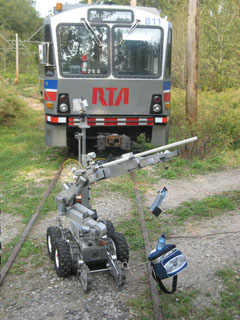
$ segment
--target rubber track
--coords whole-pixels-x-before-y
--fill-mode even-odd
[[[145,250],[146,258],[147,258],[151,250],[149,238],[147,230],[145,224],[143,209],[142,201],[141,200],[139,191],[137,185],[136,176],[134,172],[131,172],[130,175],[134,184],[134,188],[136,196],[138,211],[139,213],[142,232],[145,244]],[[162,312],[158,290],[156,282],[153,278],[152,276],[152,272],[150,264],[148,262],[147,266],[148,278],[149,276],[150,289],[153,303],[154,319],[155,320],[164,320],[164,316]]]

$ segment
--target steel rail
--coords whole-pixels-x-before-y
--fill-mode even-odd
[[[3,282],[7,274],[10,269],[12,264],[17,256],[24,242],[28,236],[39,215],[40,211],[51,192],[59,177],[63,169],[64,160],[63,163],[60,165],[56,174],[52,180],[48,188],[43,195],[41,200],[35,212],[22,234],[18,242],[12,251],[11,255],[9,256],[8,260],[2,269],[0,275],[0,287]]]
[[[140,218],[141,227],[142,233],[144,239],[145,247],[145,252],[147,258],[151,250],[149,238],[147,230],[145,224],[142,201],[141,200],[139,191],[137,185],[136,176],[133,170],[130,174],[134,184],[134,189],[136,197],[138,210]],[[153,303],[154,319],[155,320],[164,320],[164,316],[162,312],[162,309],[160,304],[160,300],[156,283],[152,276],[152,272],[150,264],[148,262],[147,266],[147,270],[149,279],[150,289],[151,294]]]

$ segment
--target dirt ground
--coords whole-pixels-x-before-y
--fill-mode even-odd
[[[235,210],[213,218],[207,218],[201,221],[193,221],[185,223],[183,227],[175,227],[173,239],[169,239],[169,242],[175,243],[179,249],[183,252],[187,259],[188,263],[188,268],[183,271],[179,277],[179,288],[185,289],[190,288],[198,291],[199,294],[196,300],[196,306],[201,307],[210,306],[209,294],[217,298],[223,287],[221,281],[215,274],[217,270],[236,265],[240,266],[240,210]],[[240,190],[240,169],[230,169],[225,171],[203,175],[198,175],[193,178],[187,178],[179,180],[161,180],[159,184],[152,187],[145,195],[145,203],[149,208],[156,194],[156,190],[161,190],[164,185],[168,189],[166,199],[163,203],[163,209],[176,207],[185,201],[190,201],[196,199],[202,199],[206,197],[219,194],[226,191],[236,190]],[[202,235],[215,234],[217,235],[200,238],[193,238]],[[177,238],[180,236],[185,238]],[[229,234],[228,232],[234,232]]]
[[[138,282],[132,274],[128,273],[126,285],[122,289],[118,289],[111,276],[104,274],[95,274],[90,294],[85,295],[75,276],[67,279],[58,279],[53,266],[45,250],[44,257],[44,264],[37,270],[26,260],[26,272],[21,275],[8,275],[1,288],[0,313],[0,319],[100,319],[138,319],[138,315],[128,304],[128,300],[137,296],[139,292],[147,288],[147,283]],[[240,210],[235,210],[216,217],[198,222],[185,223],[184,227],[174,229],[175,239],[169,239],[182,250],[188,261],[188,268],[183,271],[179,277],[179,290],[193,289],[199,292],[195,301],[197,307],[204,307],[209,306],[209,295],[217,297],[223,286],[221,280],[215,276],[216,270],[240,263],[240,233],[228,234],[224,232],[235,232],[240,231]],[[176,181],[160,180],[159,185],[155,185],[145,194],[145,205],[150,206],[158,190],[164,186],[168,188],[167,197],[163,207],[175,207],[185,201],[203,198],[207,196],[231,190],[240,190],[240,169],[235,169]],[[105,198],[95,198],[95,205],[101,218],[107,218],[115,222],[128,217],[131,206],[131,199],[125,198],[119,193],[108,193]],[[2,213],[2,238],[3,248],[23,226],[17,217]],[[46,230],[49,225],[55,224],[56,212],[49,212],[45,217],[38,220],[31,233],[30,238],[33,242],[44,242]],[[204,235],[211,233],[221,233],[214,236],[204,238],[182,239],[176,238],[180,236],[188,236]],[[141,279],[145,274],[145,266],[137,267],[133,270]],[[130,257],[130,264],[135,265],[140,261],[132,251]]]

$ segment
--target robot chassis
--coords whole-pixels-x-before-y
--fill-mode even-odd
[[[74,170],[75,182],[63,184],[64,190],[57,195],[55,199],[58,210],[59,217],[57,218],[59,226],[52,226],[47,228],[47,241],[48,253],[50,257],[54,262],[57,275],[61,277],[66,277],[76,273],[81,283],[84,291],[87,292],[91,289],[91,274],[99,272],[108,271],[111,273],[117,285],[120,287],[124,285],[126,280],[124,265],[129,259],[129,251],[127,242],[124,235],[115,231],[113,224],[109,221],[99,220],[97,216],[96,210],[92,210],[89,203],[89,195],[90,185],[98,181],[118,176],[152,165],[166,161],[172,157],[179,155],[179,151],[175,151],[169,152],[168,149],[191,142],[196,141],[197,137],[188,139],[153,149],[137,154],[130,153],[122,155],[120,159],[102,164],[93,161],[95,153],[90,153],[82,156],[86,164],[89,160],[91,164],[84,169]],[[63,228],[61,217],[66,216],[70,221],[70,225],[69,229]],[[81,203],[77,203],[77,198],[81,195]]]

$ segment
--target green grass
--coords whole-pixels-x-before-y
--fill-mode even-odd
[[[214,296],[208,294],[206,295],[211,306],[203,308],[196,306],[195,301],[199,293],[192,290],[179,290],[175,293],[171,295],[166,295],[159,291],[160,297],[159,295],[160,302],[165,319],[174,320],[184,319],[187,320],[193,319],[200,320],[228,320],[237,319],[240,315],[240,295],[239,272],[231,268],[227,268],[222,270],[217,270],[216,275],[223,280],[223,288],[220,292],[220,298],[218,299]],[[129,300],[128,304],[138,312],[140,320],[153,320],[153,307],[149,291],[143,291],[135,298]]]
[[[44,124],[42,112],[36,111],[31,109],[19,98],[15,89],[8,87],[0,87],[1,98],[0,103],[0,146],[1,150],[0,155],[0,205],[2,212],[15,215],[21,216],[24,224],[28,223],[40,202],[43,194],[50,183],[64,157],[65,150],[54,148],[49,149],[45,146],[44,139]],[[40,214],[45,214],[51,210],[56,210],[54,202],[54,193],[60,190],[58,185],[55,186],[52,194],[47,200]],[[7,246],[9,252],[4,251],[2,255],[3,264],[5,263],[11,250],[17,242],[18,236]],[[30,252],[32,249],[34,255],[34,247],[30,247]]]
[[[9,213],[23,215],[24,222],[28,222],[35,209],[39,203],[42,195],[63,158],[64,154],[62,150],[54,149],[48,149],[44,143],[44,130],[43,113],[34,111],[27,107],[20,99],[16,98],[15,103],[22,110],[17,118],[13,118],[4,125],[0,127],[0,144],[1,148],[0,161],[0,179],[1,183],[0,190],[0,194],[2,194],[1,205],[2,211]],[[15,91],[9,93],[13,95]],[[6,88],[3,93],[6,94]]]
[[[44,252],[46,252],[46,246],[44,242],[38,243],[34,241],[27,239],[23,244],[19,253],[11,268],[10,273],[11,274],[20,275],[26,272],[28,268],[36,268],[42,266],[45,262],[45,256]]]
[[[160,178],[175,179],[194,174],[204,174],[213,171],[221,170],[227,167],[240,167],[240,89],[229,89],[219,93],[212,91],[198,91],[198,123],[190,129],[186,121],[185,110],[185,91],[180,89],[173,89],[171,94],[172,98],[171,106],[170,127],[170,136],[169,143],[175,142],[181,140],[197,135],[198,141],[178,148],[181,154],[180,158],[171,159],[167,164],[169,170],[163,170],[163,165],[157,165],[151,173],[148,169],[146,175],[148,180],[154,183]],[[151,145],[145,142],[143,134],[139,138],[139,144],[144,150],[151,148]],[[144,174],[140,179],[144,178]]]
[[[32,68],[31,72],[19,72],[19,80],[17,85],[16,82],[16,76],[15,69],[13,69],[13,72],[1,72],[0,75],[3,80],[4,78],[5,83],[9,83],[7,84],[12,85],[18,86],[22,88],[25,87],[25,88],[31,86],[37,86],[38,84],[38,67],[36,64],[36,66]]]
[[[158,164],[150,168],[147,168],[136,171],[137,180],[142,188],[145,184],[145,191],[151,184],[155,184],[164,179],[168,179],[173,180],[200,174],[206,174],[211,172],[215,172],[226,169],[226,167],[236,168],[240,167],[240,148],[235,150],[230,150],[219,154],[215,154],[200,160],[199,158],[195,157],[190,159],[181,157],[176,157],[172,158],[167,162]]]
[[[129,299],[128,301],[128,305],[134,309],[137,310],[138,314],[138,319],[141,320],[153,320],[153,306],[151,298],[150,300],[150,295],[149,291],[146,290],[142,292],[135,298]]]
[[[190,319],[203,320],[207,319],[212,320],[232,320],[235,316],[239,316],[240,312],[240,298],[239,273],[230,269],[217,271],[216,275],[222,278],[224,282],[224,288],[220,293],[220,300],[216,300],[214,296],[207,295],[211,305],[210,307],[202,308],[197,308],[194,302],[198,295],[198,292],[191,290],[178,290],[174,295],[167,295],[160,292],[160,301],[165,319],[174,320],[184,319],[186,320]],[[231,192],[226,192],[218,196],[209,197],[203,200],[188,202],[176,209],[171,211],[173,217],[158,219],[151,215],[149,211],[145,209],[145,220],[151,242],[156,240],[163,231],[167,237],[171,234],[171,225],[176,226],[176,220],[180,223],[192,218],[199,219],[210,217],[221,214],[227,211],[240,208],[240,191],[233,191]],[[136,298],[129,300],[129,304],[139,313],[139,320],[153,320],[153,308],[149,291],[140,292]]]
[[[201,200],[195,200],[190,202],[186,202],[174,210],[167,210],[167,216],[160,216],[160,218],[156,218],[151,212],[149,208],[144,208],[145,223],[149,234],[150,242],[156,242],[159,236],[164,232],[168,238],[171,236],[172,227],[177,224],[182,225],[185,221],[189,221],[189,219],[199,220],[209,218],[240,208],[240,191],[232,191],[230,192],[225,192],[216,196],[211,196]],[[135,195],[131,181],[129,181],[129,177],[125,176],[123,177],[116,178],[106,181],[102,181],[100,186],[99,184],[96,191],[96,186],[92,197],[101,197],[101,193],[108,191],[122,193],[123,197],[130,196],[132,203],[132,218],[121,222],[118,224],[117,229],[125,235],[129,244],[131,250],[142,250],[144,247],[144,242],[141,233],[141,228],[137,211]],[[139,185],[138,184],[141,194],[141,198],[144,199],[144,193],[149,187],[149,185],[146,186],[141,178],[146,174],[144,171],[143,175],[138,175]]]
[[[187,220],[187,219],[192,218],[200,220],[200,219],[205,218],[212,217],[218,215],[227,211],[235,210],[240,207],[240,191],[233,191],[231,192],[226,192],[220,195],[212,196],[205,198],[201,200],[194,200],[190,202],[185,202],[176,209],[168,210],[168,213],[174,216],[174,221],[180,223]]]
[[[196,296],[196,292],[190,291],[179,291],[172,295],[163,294],[159,291],[160,296],[159,297],[162,310],[165,319],[173,319],[177,320],[182,319],[194,319],[189,317],[188,317],[194,309],[193,306],[193,300]],[[133,308],[138,311],[139,316],[139,320],[154,320],[153,307],[149,291],[143,291],[135,298],[129,300],[128,304]]]
[[[218,270],[215,274],[223,280],[224,288],[224,289],[220,294],[220,302],[219,304],[223,312],[219,318],[219,319],[228,320],[234,319],[235,317],[240,316],[240,285],[239,268],[238,271],[231,268],[227,268],[226,269]]]
[[[130,250],[131,250],[135,251],[144,249],[144,242],[143,237],[141,231],[141,227],[139,219],[139,217],[135,217],[131,219],[130,219],[120,222],[117,226],[117,230],[123,233],[126,237]]]
[[[161,294],[160,297],[161,301],[161,305],[163,309],[163,313],[166,319],[179,319],[184,318],[190,316],[194,309],[193,305],[193,301],[197,294],[196,292],[190,290],[188,291],[179,291],[177,292],[173,295],[169,295]]]
[[[180,140],[193,135],[197,135],[199,139],[197,143],[189,144],[188,147],[183,149],[186,155],[196,155],[200,158],[203,159],[215,153],[220,154],[229,150],[233,150],[240,147],[240,134],[239,130],[240,124],[240,89],[229,89],[222,92],[206,91],[198,91],[198,121],[196,125],[189,128],[187,124],[185,113],[185,91],[178,89],[173,89],[171,93],[172,100],[171,103],[171,113],[170,122],[171,126],[170,135],[170,139],[175,140]]]
[[[164,233],[168,239],[172,234],[172,228],[178,225],[183,225],[186,221],[207,219],[212,217],[219,216],[229,211],[235,210],[240,208],[240,191],[232,191],[230,192],[225,192],[219,195],[215,196],[208,197],[201,200],[195,200],[190,202],[186,202],[181,205],[175,209],[168,209],[165,216],[159,215],[161,216],[157,218],[151,213],[150,209],[145,208],[144,211],[146,228],[148,230],[150,241],[155,243],[162,233]]]
[[[3,250],[1,258],[1,263],[0,267],[3,267],[7,261],[13,249],[17,243],[20,238],[20,234],[18,235],[10,242],[6,244],[3,248]]]
[[[40,242],[36,242],[35,240],[26,239],[21,248],[17,257],[14,262],[12,268],[11,266],[10,273],[12,274],[16,274],[18,275],[24,273],[27,265],[29,263],[31,264],[32,268],[36,268],[44,264],[46,253],[46,246],[45,241]],[[20,232],[13,240],[5,245],[4,246],[2,254],[2,259],[0,269],[3,267],[9,258],[12,251],[18,242],[20,238]]]
[[[133,200],[135,197],[135,193],[133,187],[133,183],[129,175],[126,174],[121,176],[97,182],[97,183],[92,185],[91,188],[93,198],[101,196],[103,188],[105,193],[108,192],[120,192],[123,196],[132,198]]]
[[[233,315],[237,314],[239,300],[239,294],[236,287],[235,289],[230,287],[231,281],[224,286],[224,290],[220,294],[221,300],[217,301],[215,297],[208,296],[211,306],[203,309],[195,307],[195,300],[198,296],[198,292],[191,290],[179,290],[173,295],[167,295],[160,293],[159,297],[165,318],[170,320],[189,319],[203,320],[207,319],[218,320],[228,320],[233,319]],[[204,219],[216,216],[235,209],[240,208],[240,191],[223,192],[221,195],[208,197],[204,199],[185,203],[177,209],[170,211],[170,216],[159,219],[152,215],[149,209],[144,208],[145,221],[151,242],[156,240],[163,231],[167,237],[171,235],[171,231],[173,224],[176,228],[176,221],[180,224],[191,219]],[[132,197],[133,207],[132,218],[126,221],[123,221],[118,224],[117,229],[125,234],[130,246],[130,250],[137,250],[137,252],[142,252],[142,258],[144,262],[147,259],[143,253],[144,243],[140,231],[140,225],[137,211],[136,210],[136,203]],[[138,312],[138,318],[141,320],[153,320],[153,307],[149,291],[143,291],[138,294],[136,298],[129,299],[128,304]],[[118,188],[119,180],[115,178],[111,183],[111,188],[108,190],[114,190],[121,193],[125,196],[124,187],[126,180],[119,182],[124,188]],[[142,199],[145,189],[145,183],[142,178],[146,175],[146,171],[138,174],[138,178]],[[231,308],[231,296],[234,300],[234,306]],[[127,183],[128,194],[132,185]],[[101,197],[100,189],[97,196]]]

